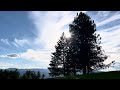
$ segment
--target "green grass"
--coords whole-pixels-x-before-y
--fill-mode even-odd
[[[113,71],[111,72],[107,72],[95,73],[83,75],[69,76],[67,76],[60,78],[57,79],[120,79],[120,71]]]

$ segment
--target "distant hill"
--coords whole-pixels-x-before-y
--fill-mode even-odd
[[[110,71],[108,72],[104,72],[94,73],[83,75],[69,76],[58,78],[56,79],[120,79],[120,71]]]
[[[6,69],[12,71],[13,71],[17,69],[20,74],[22,75],[28,70],[29,70],[33,71],[37,73],[39,70],[40,73],[45,75],[45,78],[49,78],[49,70],[47,69],[38,69],[40,68],[32,69],[23,69],[11,68]]]

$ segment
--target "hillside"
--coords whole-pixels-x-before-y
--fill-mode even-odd
[[[73,76],[69,76],[61,78],[57,78],[60,79],[120,79],[120,71],[109,71],[111,72],[106,72],[94,73],[87,75],[81,75]]]

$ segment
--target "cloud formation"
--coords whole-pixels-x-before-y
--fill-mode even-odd
[[[21,53],[13,53],[4,55],[0,55],[0,58],[5,58],[12,59],[16,59],[16,60],[18,59],[22,59],[26,60],[40,63],[40,67],[42,64],[42,67],[46,68],[46,67],[50,66],[48,65],[51,57],[49,56],[51,56],[51,52],[50,51],[42,50],[37,50],[29,49],[25,52]]]
[[[14,54],[16,53],[13,54],[12,52],[12,54],[0,55],[0,58],[9,58],[13,59],[20,58],[19,54]]]
[[[25,45],[29,45],[30,44],[29,40],[25,39],[17,39],[15,38],[14,42],[18,45],[19,45],[23,47]]]
[[[29,17],[36,28],[34,29],[36,36],[37,37],[33,40],[32,41],[24,38],[23,39],[19,39],[15,38],[13,42],[10,42],[11,45],[13,45],[18,48],[23,47],[25,47],[27,45],[31,45],[31,48],[26,49],[26,51],[21,53],[19,52],[15,54],[0,55],[2,56],[0,57],[9,58],[20,58],[26,60],[37,62],[40,62],[40,66],[41,65],[44,67],[48,67],[51,59],[51,52],[55,51],[54,50],[54,45],[55,47],[56,43],[60,37],[63,31],[65,31],[67,33],[69,29],[68,24],[73,21],[75,15],[77,11],[76,12],[68,11],[69,12],[64,11],[60,12],[61,11],[54,11],[44,12],[32,11],[34,12],[29,12]],[[40,46],[43,45],[43,46],[41,49]]]
[[[9,39],[0,39],[1,42],[10,46],[10,44],[8,40]]]
[[[22,53],[20,53],[20,57],[24,59],[36,61],[44,62],[48,62],[48,61],[50,58],[50,53],[52,53],[48,51],[44,51],[40,50],[42,51],[38,50],[28,49],[26,52]]]
[[[101,26],[115,20],[120,19],[120,14],[118,13],[116,13],[116,14],[110,17],[105,20],[98,23],[97,22],[97,27]],[[107,16],[109,14],[109,12],[107,11],[105,12],[103,12],[105,14],[102,14],[103,16],[102,15],[103,18]],[[100,14],[103,13],[101,12],[100,13]],[[108,12],[107,14],[106,12],[107,12]]]
[[[55,51],[54,50],[54,47],[56,44],[62,33],[62,32],[66,32],[66,34],[69,30],[69,24],[72,22],[78,11],[32,11],[28,12],[28,17],[31,21],[31,22],[35,27],[33,30],[33,31],[36,36],[37,37],[31,40],[26,38],[19,39],[15,37],[13,41],[9,41],[9,39],[0,39],[0,42],[7,44],[5,45],[13,46],[13,45],[19,49],[23,48],[27,46],[27,45],[32,47],[29,48],[26,48],[24,52],[12,53],[4,55],[1,55],[0,57],[9,58],[20,58],[26,60],[32,61],[39,62],[41,66],[46,67],[48,67],[51,57],[50,58],[51,52]],[[119,43],[120,34],[119,36],[120,30],[120,24],[117,24],[120,23],[115,21],[120,19],[120,13],[118,12],[106,11],[93,11],[97,14],[96,15],[92,14],[90,15],[93,15],[89,17],[93,17],[95,18],[91,18],[95,20],[97,29],[97,34],[100,34],[101,38],[102,36],[101,42],[102,40],[102,44],[101,44],[106,53],[106,54],[110,56],[105,62],[106,63],[108,63],[114,60],[118,63],[119,61],[120,63],[119,57],[120,53],[120,41]],[[109,26],[109,23],[116,23],[118,23],[112,26]],[[89,12],[84,12],[87,13],[94,13],[91,11],[87,11]],[[112,14],[110,13],[112,12]]]
[[[37,33],[36,33],[38,37],[36,38],[35,43],[40,44],[38,43],[42,43],[44,44],[44,48],[47,49],[54,49],[54,45],[55,45],[61,35],[63,31],[67,31],[69,30],[69,26],[68,28],[64,28],[64,26],[65,26],[72,22],[77,11],[76,12],[68,11],[54,11],[42,12],[34,11],[29,13],[30,15],[30,17],[32,21],[36,27],[37,31]]]

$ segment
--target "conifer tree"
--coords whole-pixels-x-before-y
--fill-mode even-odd
[[[91,70],[104,68],[105,66],[104,61],[105,59],[106,61],[107,57],[108,56],[104,55],[104,51],[103,51],[101,46],[100,45],[101,41],[100,41],[101,39],[100,34],[96,34],[95,31],[96,33],[96,25],[92,19],[91,21],[91,19],[87,14],[80,12],[74,19],[74,21],[69,25],[70,29],[69,30],[71,33],[71,51],[72,57],[71,57],[74,63],[74,69],[76,70],[78,69],[83,71],[83,74],[89,73]]]
[[[56,52],[52,53],[52,58],[51,59],[53,60],[51,60],[49,65],[51,66],[48,68],[50,71],[49,75],[53,77],[56,76],[65,75],[65,64],[66,50],[64,49],[66,49],[65,45],[66,41],[66,38],[63,31],[61,38],[60,36],[60,39],[57,43],[57,45],[55,45],[55,51]]]

